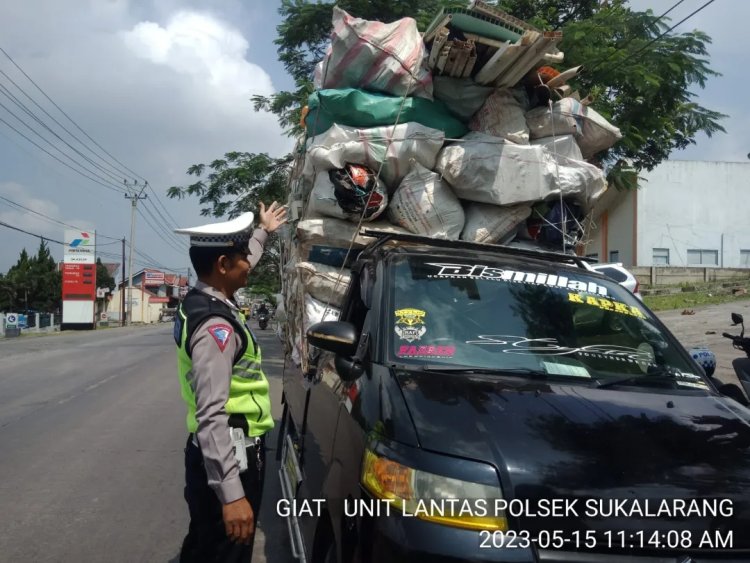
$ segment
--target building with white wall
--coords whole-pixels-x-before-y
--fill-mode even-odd
[[[750,188],[750,163],[733,162],[683,161],[665,161],[652,171],[640,173],[638,190],[620,192],[611,187],[594,210],[595,225],[589,233],[585,254],[597,258],[601,261],[620,262],[627,266],[677,266],[740,268],[750,268],[750,206],[747,201]]]

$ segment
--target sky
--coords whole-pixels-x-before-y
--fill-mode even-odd
[[[209,162],[229,151],[264,152],[277,157],[291,150],[292,140],[284,136],[273,115],[254,111],[249,98],[290,88],[292,84],[277,56],[275,44],[278,0],[29,0],[5,3],[0,24],[0,46],[72,121],[68,120],[1,51],[0,60],[0,222],[62,242],[66,225],[97,232],[97,249],[104,261],[119,262],[122,237],[130,238],[131,205],[122,192],[124,181],[149,181],[148,198],[137,203],[141,214],[136,216],[134,270],[156,266],[185,274],[190,263],[183,241],[170,235],[171,227],[206,224],[196,197],[178,201],[166,198],[167,187],[194,182],[185,172],[191,164]],[[750,45],[745,27],[750,18],[750,3],[743,0],[716,0],[677,30],[701,29],[714,38],[710,50],[712,68],[724,74],[696,91],[698,103],[731,116],[723,123],[728,132],[710,139],[700,135],[697,145],[670,156],[674,159],[750,162],[750,114],[742,104],[747,96],[746,51]],[[35,253],[40,239],[0,225],[0,273],[14,265],[22,248]],[[54,147],[86,165],[93,180],[72,171],[21,136],[20,132],[72,167],[77,166]],[[80,155],[30,119],[6,93],[14,97],[70,143]],[[684,0],[670,15],[674,24],[704,4],[706,0]],[[663,13],[676,1],[631,0],[631,7]],[[92,149],[94,154],[60,130],[44,110]],[[62,245],[49,242],[53,257],[62,261]],[[42,137],[31,132],[15,116],[33,124]],[[108,160],[105,165],[94,153]],[[83,159],[95,161],[101,169]]]

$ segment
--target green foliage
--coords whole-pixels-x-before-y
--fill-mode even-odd
[[[694,87],[703,88],[708,79],[718,74],[709,67],[707,48],[711,38],[699,31],[678,34],[670,33],[656,40],[668,27],[668,17],[661,21],[652,11],[638,12],[628,8],[626,0],[614,0],[602,3],[597,0],[503,0],[493,3],[509,13],[543,29],[561,29],[564,38],[560,48],[565,54],[565,68],[585,64],[585,70],[572,84],[585,96],[590,94],[594,99],[592,107],[619,127],[624,138],[598,160],[613,163],[622,158],[628,159],[636,169],[652,169],[673,151],[693,144],[698,133],[709,135],[725,131],[720,123],[724,115],[695,103]],[[253,99],[255,108],[275,112],[282,127],[291,135],[302,133],[299,124],[300,113],[312,88],[311,81],[315,64],[324,56],[329,35],[332,4],[299,0],[283,0],[279,11],[284,21],[278,27],[279,36],[276,41],[280,59],[295,82],[295,90]],[[342,0],[336,4],[358,17],[389,22],[406,15],[414,17],[423,31],[442,5],[466,5],[445,0],[425,0],[406,3],[396,0]]]
[[[108,269],[102,262],[100,258],[97,258],[96,269],[96,282],[97,288],[108,288],[110,291],[113,290],[116,285],[114,278],[110,275]]]
[[[42,240],[36,255],[32,257],[23,249],[16,264],[10,268],[5,276],[0,276],[0,310],[11,311],[21,311],[30,310],[42,312],[52,312],[59,309],[61,302],[61,274],[55,261],[51,255],[46,242]]]

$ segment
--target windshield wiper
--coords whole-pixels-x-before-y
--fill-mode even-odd
[[[545,371],[528,368],[490,368],[471,366],[467,366],[435,364],[430,364],[422,366],[421,370],[431,372],[459,373],[474,374],[492,374],[515,375],[530,377],[547,378],[549,374]]]
[[[593,380],[591,386],[597,388],[605,388],[620,385],[650,386],[653,384],[675,383],[677,374],[665,367],[662,367],[645,374],[639,375],[633,375],[619,378],[602,380],[600,379]]]

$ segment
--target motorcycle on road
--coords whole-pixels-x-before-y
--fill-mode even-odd
[[[260,329],[264,330],[267,328],[269,320],[269,315],[266,313],[261,313],[258,317],[258,324]]]
[[[740,357],[733,360],[732,364],[739,381],[744,389],[746,395],[750,396],[750,338],[744,336],[745,329],[743,315],[736,313],[732,313],[731,317],[734,326],[741,325],[741,331],[739,335],[734,335],[724,332],[722,336],[731,340],[734,348],[745,353],[746,357]]]

